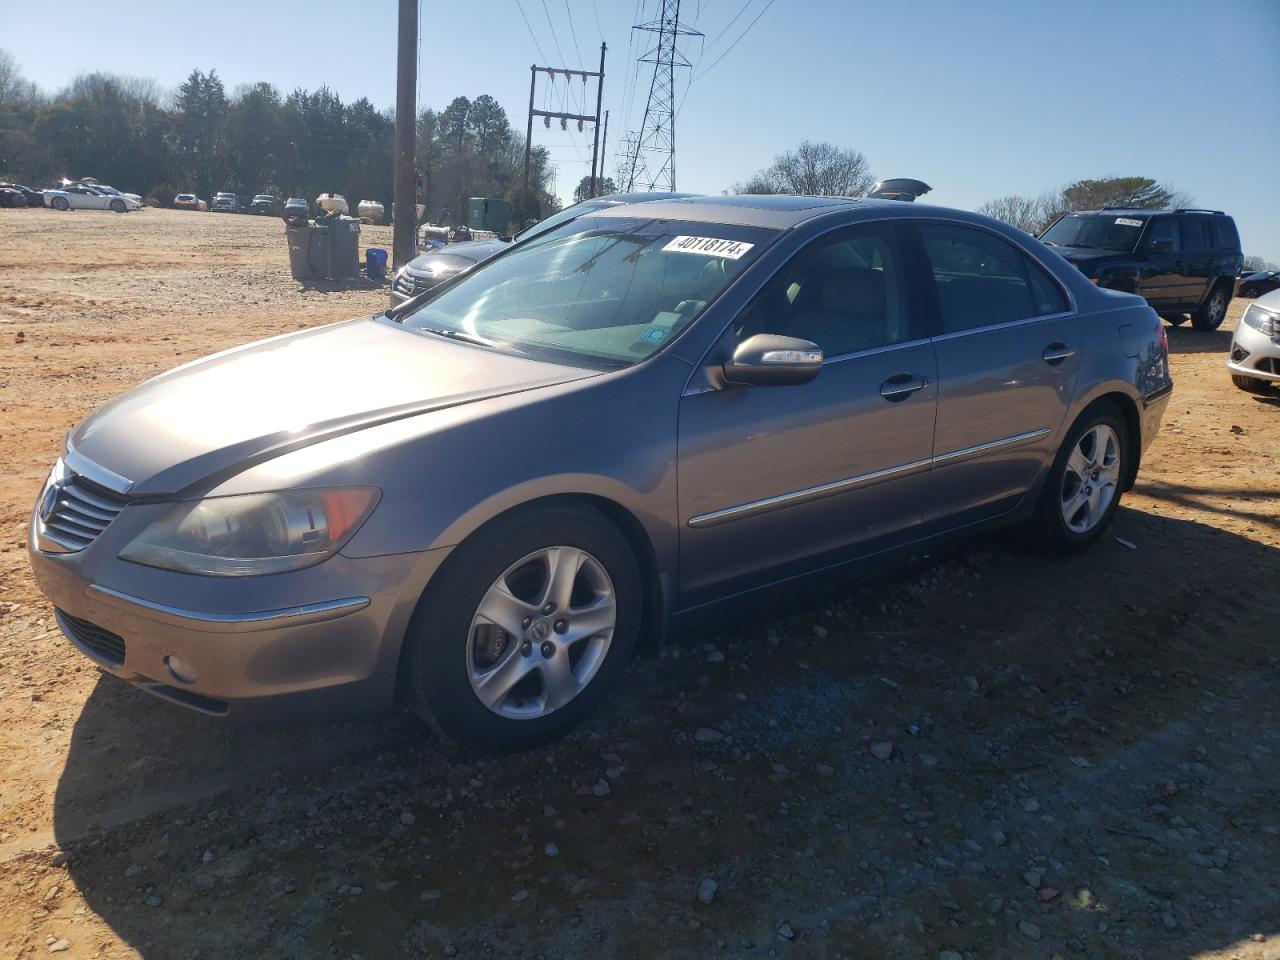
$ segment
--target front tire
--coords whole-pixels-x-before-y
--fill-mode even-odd
[[[54,197],[51,201],[51,206],[55,209],[61,211],[67,211],[70,207],[68,200],[62,197]]]
[[[459,546],[423,597],[408,631],[404,674],[410,707],[452,744],[485,753],[526,749],[561,735],[585,718],[617,685],[634,648],[640,628],[643,598],[638,564],[626,538],[608,518],[590,506],[571,504],[528,509],[493,522]]]
[[[1271,391],[1269,382],[1259,378],[1235,374],[1231,374],[1231,379],[1236,387],[1246,392],[1253,394],[1269,395]]]
[[[1057,456],[1042,490],[1031,526],[1034,545],[1045,552],[1060,555],[1082,550],[1101,537],[1118,507],[1130,454],[1131,437],[1122,416],[1110,402],[1102,402],[1091,408],[1074,424]]]
[[[116,199],[111,201],[110,208],[113,212],[122,214],[126,212],[127,208],[123,200]]]
[[[1192,324],[1195,329],[1203,331],[1213,331],[1218,329],[1225,318],[1230,297],[1225,284],[1217,283],[1202,305],[1192,314]]]

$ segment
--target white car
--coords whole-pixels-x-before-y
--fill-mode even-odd
[[[106,192],[100,187],[77,183],[70,183],[59,188],[41,191],[44,197],[45,205],[58,210],[81,209],[93,209],[110,210],[120,213],[142,209],[142,203],[124,194]]]
[[[1273,387],[1280,387],[1280,290],[1275,290],[1255,300],[1246,310],[1233,336],[1227,363],[1233,381],[1240,389],[1255,393],[1266,393]]]

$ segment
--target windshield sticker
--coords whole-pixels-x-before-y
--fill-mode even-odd
[[[1140,227],[1143,225],[1143,221],[1139,219],[1120,217],[1115,219],[1114,224],[1119,225],[1135,227]]]
[[[668,333],[668,329],[660,326],[650,326],[645,329],[638,338],[640,342],[658,343],[662,341]]]
[[[663,252],[683,252],[718,257],[735,261],[751,250],[754,244],[709,237],[676,236],[663,247]]]

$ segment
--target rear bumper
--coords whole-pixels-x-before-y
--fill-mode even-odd
[[[143,690],[199,712],[244,722],[265,723],[345,719],[384,712],[392,706],[401,642],[420,589],[447,551],[352,560],[338,556],[327,562],[343,565],[343,595],[260,609],[207,611],[169,604],[94,582],[77,568],[77,555],[52,556],[33,549],[30,560],[39,586],[55,608],[57,623],[68,640],[102,670]],[[228,584],[211,584],[208,594],[227,591]]]

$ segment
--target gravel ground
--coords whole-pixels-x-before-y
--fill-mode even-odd
[[[523,755],[481,761],[450,756],[413,720],[278,730],[237,730],[155,700],[99,673],[60,638],[25,564],[25,525],[30,505],[67,429],[90,409],[154,372],[227,345],[381,308],[386,291],[367,282],[304,287],[290,279],[279,220],[150,210],[131,215],[0,210],[0,752],[0,957],[462,957],[1129,958],[1202,957],[1280,960],[1280,590],[1280,395],[1257,399],[1233,389],[1222,365],[1230,333],[1170,329],[1176,390],[1163,430],[1108,536],[1087,554],[1059,562],[1030,557],[997,536],[910,557],[887,569],[808,582],[687,624],[661,657],[638,660],[618,698],[569,739]],[[365,228],[364,244],[390,245],[388,228]]]

